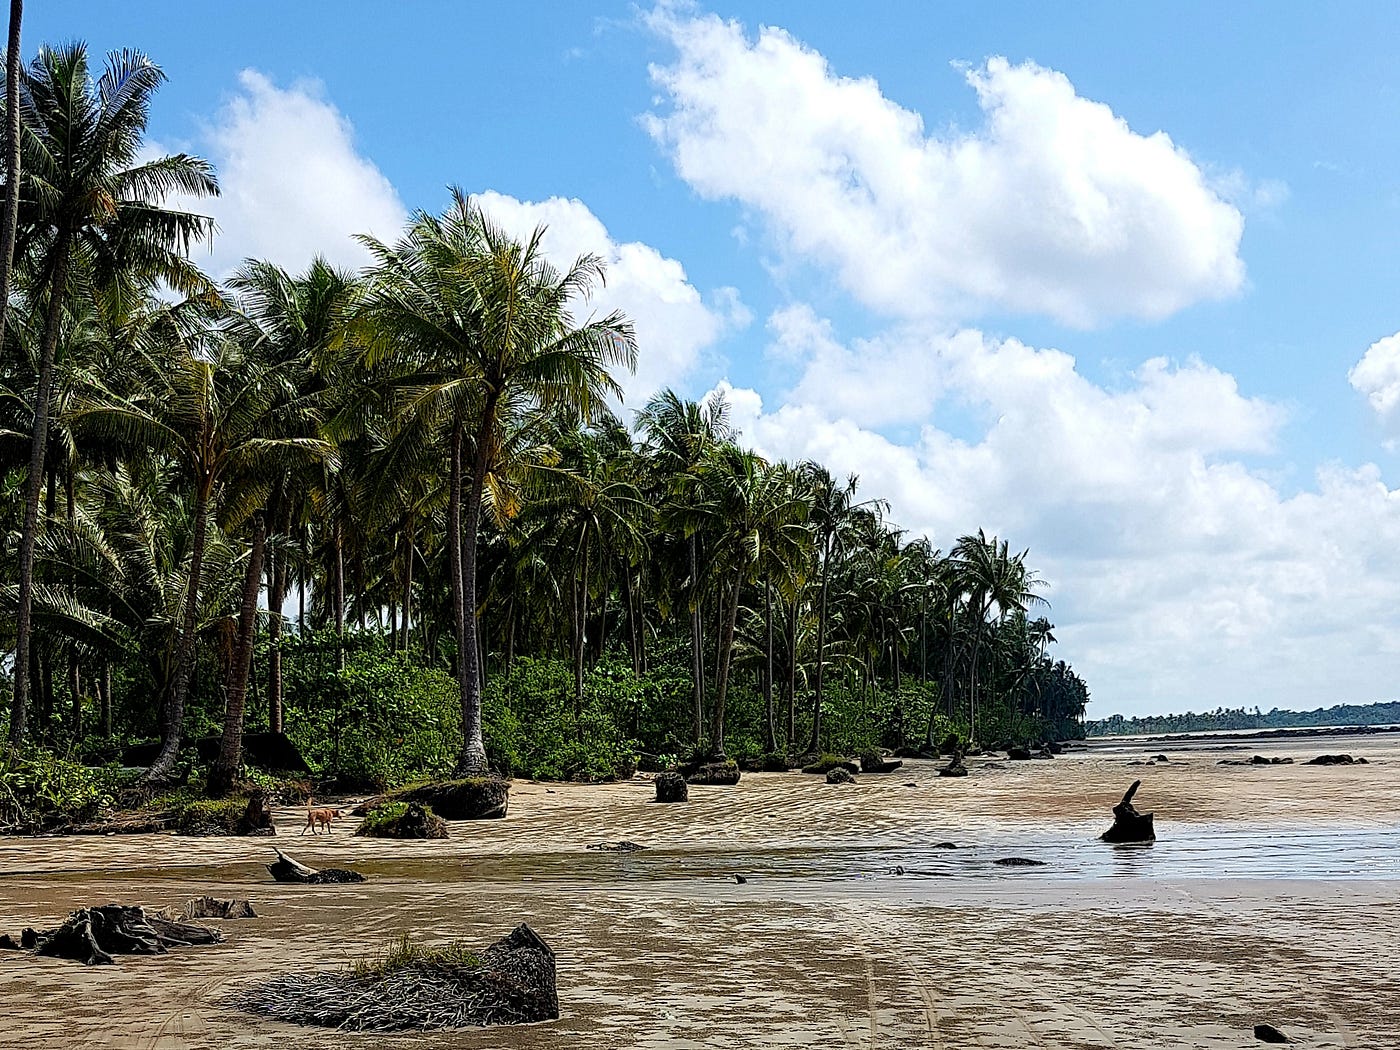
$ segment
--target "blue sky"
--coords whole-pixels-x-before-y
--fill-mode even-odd
[[[441,207],[448,182],[483,193],[512,228],[549,221],[558,251],[600,250],[612,263],[608,302],[637,315],[644,361],[631,400],[667,383],[697,397],[725,382],[749,440],[773,456],[818,456],[893,502],[895,520],[945,546],[980,525],[1007,535],[1049,579],[1061,650],[1089,679],[1096,715],[1236,704],[1307,706],[1394,696],[1400,566],[1400,476],[1395,459],[1400,418],[1400,272],[1400,78],[1393,59],[1400,7],[1378,4],[1078,4],[1071,19],[1049,4],[875,4],[855,18],[849,4],[808,1],[653,7],[628,4],[229,4],[51,2],[26,11],[25,46],[80,37],[96,51],[134,45],[168,71],[149,129],[161,148],[198,151],[219,163],[228,193],[215,209],[224,233],[208,263],[217,271],[252,253],[298,268],[315,247],[354,265],[353,230],[392,236],[406,209]]]

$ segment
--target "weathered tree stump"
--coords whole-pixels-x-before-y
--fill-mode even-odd
[[[688,801],[688,788],[686,779],[679,772],[664,772],[656,776],[654,780],[655,790],[655,801],[659,803],[679,803]]]
[[[962,752],[954,749],[949,765],[938,769],[937,773],[939,777],[960,777],[968,775],[968,771],[964,765]]]
[[[89,966],[113,964],[115,954],[164,954],[170,947],[214,944],[224,940],[219,931],[146,913],[141,906],[111,905],[78,909],[59,927],[46,931],[24,930],[21,937],[21,945],[41,955],[77,960]]]
[[[430,807],[440,817],[451,820],[501,819],[507,815],[509,790],[509,782],[495,777],[473,777],[425,784],[394,792],[384,797],[382,801],[416,802]]]
[[[277,882],[312,884],[357,883],[366,881],[363,874],[345,869],[313,869],[294,860],[275,847],[273,847],[278,859],[274,863],[267,865],[267,869]]]
[[[1152,813],[1140,814],[1132,804],[1132,799],[1142,782],[1136,779],[1125,793],[1121,801],[1113,807],[1114,824],[1101,835],[1101,840],[1110,843],[1122,843],[1155,841],[1155,833]]]
[[[363,1031],[394,1031],[531,1023],[559,1018],[554,951],[527,925],[523,924],[478,954],[455,951],[445,956],[427,950],[416,959],[388,966],[283,976],[246,990],[239,1004],[243,1009],[287,1022]]]
[[[161,918],[176,921],[187,921],[206,918],[231,919],[256,918],[258,916],[247,899],[222,899],[206,896],[187,900],[181,908],[168,908],[154,914]]]
[[[825,778],[826,783],[830,785],[847,784],[855,783],[856,777],[846,769],[842,767],[835,767],[827,772]]]

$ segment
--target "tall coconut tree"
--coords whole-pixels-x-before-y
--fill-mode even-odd
[[[734,433],[729,423],[729,403],[720,395],[712,396],[703,404],[683,399],[668,389],[654,396],[637,415],[637,426],[646,439],[647,452],[661,474],[667,499],[661,515],[671,530],[684,537],[688,568],[685,587],[690,626],[694,742],[701,745],[705,734],[704,716],[703,609],[704,578],[701,566],[699,524],[705,514],[696,497],[701,490],[697,483],[697,474],[715,450],[733,441]]]
[[[72,275],[110,286],[122,268],[138,264],[143,273],[185,294],[208,293],[209,282],[187,258],[191,246],[213,235],[213,219],[164,206],[172,192],[202,198],[219,192],[212,168],[206,161],[182,154],[145,161],[140,160],[151,98],[164,79],[163,72],[139,51],[112,53],[100,78],[91,78],[85,44],[76,43],[57,48],[42,48],[19,84],[25,180],[16,253],[35,274],[33,298],[45,311],[33,414],[31,455],[25,492],[19,559],[16,631],[16,667],[29,665],[34,562],[54,378],[54,359]],[[17,743],[25,734],[28,694],[26,675],[16,675],[10,738]]]
[[[452,190],[452,203],[442,216],[415,213],[400,239],[391,246],[369,236],[361,238],[374,257],[361,323],[369,364],[391,356],[400,365],[390,386],[403,422],[416,426],[426,421],[446,436],[450,452],[447,544],[457,647],[457,671],[463,718],[463,742],[458,764],[461,773],[478,776],[488,768],[481,726],[481,678],[478,649],[476,550],[488,480],[507,466],[501,458],[513,423],[534,412],[592,418],[611,396],[622,396],[610,369],[635,366],[636,346],[632,325],[619,312],[580,323],[573,314],[603,279],[602,262],[586,255],[561,270],[544,256],[542,227],[521,242],[511,238],[459,189]]]

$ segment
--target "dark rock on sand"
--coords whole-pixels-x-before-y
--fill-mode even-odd
[[[741,771],[733,760],[704,763],[691,768],[685,775],[686,781],[691,784],[722,786],[734,786],[740,781]]]
[[[905,746],[894,749],[893,753],[894,757],[901,759],[924,759],[929,760],[936,759],[940,756],[936,750],[927,750],[919,748]]]
[[[21,945],[14,940],[12,936],[8,934],[0,935],[0,950],[11,950],[16,951],[21,950]]]
[[[928,849],[957,849],[959,845],[955,842],[936,842]]]
[[[676,772],[666,772],[657,775],[654,780],[655,792],[655,801],[661,803],[679,803],[688,801],[688,789],[686,779],[680,774]]]
[[[1293,1042],[1288,1036],[1270,1024],[1265,1023],[1254,1025],[1254,1037],[1262,1042],[1280,1044]]]
[[[1045,866],[1045,862],[1028,858],[1018,857],[1010,857],[993,860],[993,863],[1000,866],[1016,867]]]
[[[625,840],[612,843],[598,843],[586,845],[586,849],[607,852],[614,852],[627,853],[645,850],[646,846],[630,841]]]
[[[862,754],[860,760],[861,773],[879,774],[892,772],[902,767],[902,761],[897,759],[890,760],[877,752],[869,752]]]
[[[968,771],[963,762],[962,756],[960,752],[954,751],[949,765],[938,770],[938,777],[962,777],[968,775]]]
[[[845,768],[837,767],[827,771],[825,778],[827,784],[850,784],[855,782],[855,776]]]
[[[1024,761],[1029,760],[1033,757],[1031,753],[1027,748],[1021,747],[1012,747],[1007,750],[1007,758],[1013,761]]]
[[[860,772],[860,767],[856,762],[848,758],[828,754],[815,757],[812,761],[802,767],[803,774],[824,775],[834,768],[842,768],[853,774]]]
[[[1363,764],[1368,764],[1365,758],[1355,759],[1350,754],[1324,754],[1309,760],[1303,764],[1321,766]]]

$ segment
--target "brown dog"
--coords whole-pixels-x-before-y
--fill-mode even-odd
[[[332,822],[339,815],[339,810],[331,808],[312,808],[312,799],[308,798],[306,823],[300,834],[304,835],[306,830],[311,829],[314,835],[318,834],[318,828],[324,827],[325,832],[329,834]]]

